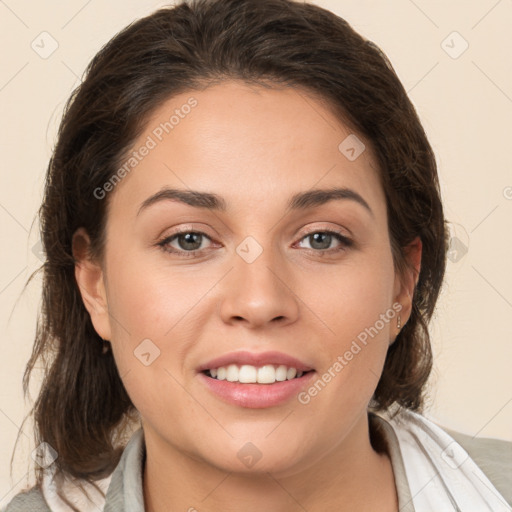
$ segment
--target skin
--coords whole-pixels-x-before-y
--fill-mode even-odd
[[[105,258],[102,265],[85,257],[89,238],[82,228],[75,233],[76,279],[97,333],[110,342],[123,383],[142,418],[147,454],[144,470],[144,495],[146,510],[158,512],[172,510],[246,511],[399,510],[390,458],[373,450],[370,443],[367,407],[378,382],[388,348],[398,334],[395,317],[305,406],[294,397],[283,405],[253,410],[223,402],[201,383],[196,370],[201,363],[235,350],[258,352],[277,349],[308,363],[321,376],[349,349],[353,340],[395,304],[400,302],[402,326],[410,316],[412,296],[420,266],[421,244],[418,240],[407,251],[412,270],[401,276],[395,272],[389,239],[385,198],[369,141],[359,158],[350,162],[337,147],[351,132],[323,102],[297,89],[270,89],[225,81],[220,85],[175,96],[157,109],[133,149],[141,147],[155,128],[193,95],[199,103],[110,193]],[[211,212],[173,201],[162,201],[136,214],[141,203],[164,186],[216,193],[226,199],[227,212]],[[349,187],[361,195],[372,209],[372,214],[354,200],[333,201],[304,211],[288,211],[285,204],[294,193],[329,187]],[[188,259],[162,250],[156,243],[175,233],[177,228],[203,232],[200,253]],[[160,355],[147,367],[133,354],[138,345],[148,337],[160,349]],[[249,264],[235,250],[247,236],[253,237],[264,251]],[[335,229],[354,241],[347,248],[334,238],[322,245],[306,235]],[[236,454],[249,441],[261,452],[261,459],[249,469]],[[183,238],[168,244],[177,251],[190,251]]]

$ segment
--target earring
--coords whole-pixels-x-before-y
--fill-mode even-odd
[[[106,340],[102,338],[102,344],[103,342],[102,350],[102,354],[106,354],[109,350],[110,349],[109,345],[108,340]]]
[[[400,330],[402,326],[401,323],[401,316],[399,313],[397,320],[397,329]]]

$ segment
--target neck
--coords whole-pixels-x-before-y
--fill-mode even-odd
[[[327,455],[312,465],[285,476],[271,473],[228,473],[171,447],[160,438],[146,435],[146,459],[144,467],[144,488],[145,510],[149,512],[166,512],[170,510],[224,512],[239,510],[254,512],[267,509],[276,512],[319,512],[327,509],[343,511],[371,511],[394,512],[398,510],[398,502],[391,463],[387,453],[376,453],[370,442],[368,419],[366,414],[344,440]]]

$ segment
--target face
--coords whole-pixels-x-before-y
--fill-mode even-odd
[[[80,266],[77,277],[95,328],[103,338],[110,340],[121,378],[143,421],[147,443],[169,453],[178,452],[228,471],[271,471],[278,476],[294,473],[337,451],[350,449],[348,440],[362,439],[368,405],[380,377],[388,347],[397,334],[396,323],[399,309],[404,323],[410,310],[410,293],[395,273],[388,234],[385,198],[369,143],[350,132],[324,104],[298,89],[271,89],[228,82],[171,98],[156,111],[132,149],[136,152],[121,181],[110,188],[104,267]],[[339,189],[337,194],[314,193]]]

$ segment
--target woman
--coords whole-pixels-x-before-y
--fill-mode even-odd
[[[68,103],[48,172],[40,219],[45,251],[43,313],[23,384],[40,357],[48,366],[34,412],[38,450],[37,486],[16,496],[5,510],[203,511],[251,510],[449,511],[511,510],[509,443],[450,434],[420,415],[432,361],[428,327],[444,276],[447,238],[434,155],[412,105],[385,55],[337,16],[314,5],[286,0],[199,0],[160,10],[124,29],[93,58],[84,81]]]

